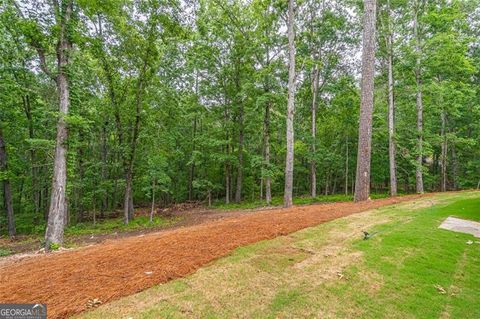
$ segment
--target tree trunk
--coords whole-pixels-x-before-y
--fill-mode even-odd
[[[260,177],[260,182],[259,197],[260,201],[264,200],[263,199],[263,190],[264,178],[262,177]]]
[[[67,214],[66,192],[67,170],[66,156],[67,154],[66,141],[68,137],[68,131],[65,118],[68,114],[70,104],[69,93],[68,75],[66,69],[69,64],[68,52],[71,46],[69,42],[66,34],[73,6],[72,1],[69,1],[61,18],[59,40],[58,39],[57,52],[58,74],[56,78],[57,88],[59,96],[59,116],[57,124],[56,144],[53,173],[51,196],[45,239],[46,250],[50,249],[52,244],[62,245],[64,232],[65,218]]]
[[[225,203],[228,204],[230,203],[230,191],[231,185],[230,172],[230,168],[228,162],[226,162],[225,165]],[[227,143],[227,156],[229,156],[229,146]]]
[[[225,175],[225,203],[228,204],[230,203],[231,182],[230,173],[230,163],[229,159],[230,153],[230,140],[228,128],[228,115],[227,104],[226,93],[225,91],[224,96],[225,96],[224,101],[225,108],[224,109],[225,130],[226,136],[225,138],[226,142],[226,158],[227,158],[224,165]]]
[[[416,93],[416,101],[417,123],[417,147],[416,170],[416,193],[424,193],[423,176],[423,109],[422,86],[421,58],[421,49],[420,38],[418,30],[418,22],[419,4],[420,0],[417,0],[415,12],[414,17],[414,27],[415,47],[416,59],[415,74],[417,90]]]
[[[3,180],[3,193],[4,205],[6,209],[7,216],[8,230],[9,237],[12,238],[16,235],[15,221],[14,216],[13,203],[10,182],[7,175]],[[2,128],[0,127],[0,171],[8,174],[7,169],[8,169],[7,162],[7,154],[5,142],[4,140]]]
[[[225,190],[225,203],[228,204],[230,203],[230,177],[228,165],[226,163],[225,168],[225,181],[226,185]]]
[[[348,136],[347,134],[346,141],[346,152],[345,169],[345,194],[347,197],[348,193],[348,184],[349,164],[349,153],[348,140]]]
[[[101,174],[102,182],[105,182],[107,178],[107,169],[108,165],[107,160],[107,126],[108,122],[105,122],[102,128],[101,137],[101,162],[102,160]],[[101,210],[100,213],[101,218],[104,218],[104,213],[108,208],[108,196],[106,191],[102,196]]]
[[[46,247],[48,250],[51,244],[63,244],[64,221],[67,213],[66,208],[66,182],[67,178],[66,155],[67,151],[65,143],[68,136],[67,126],[65,122],[65,117],[68,113],[69,103],[69,92],[68,88],[67,77],[63,70],[58,77],[58,89],[60,97],[60,111],[59,120],[57,124],[57,129],[56,146],[54,164],[51,197],[46,234]]]
[[[288,24],[287,28],[288,38],[289,67],[288,74],[288,91],[287,112],[286,127],[287,125],[286,138],[287,149],[286,153],[284,199],[284,207],[290,207],[293,203],[293,178],[294,156],[294,128],[293,123],[294,119],[295,85],[295,80],[296,76],[295,72],[295,32],[294,28],[295,24],[294,9],[294,0],[288,0]]]
[[[93,223],[94,227],[96,224],[96,210],[95,199],[93,199]]]
[[[265,111],[264,128],[265,132],[264,133],[264,156],[265,164],[269,172],[265,179],[265,196],[266,204],[269,205],[271,204],[271,187],[270,164],[270,113],[271,103],[270,101],[266,103]]]
[[[390,180],[390,192],[391,196],[396,196],[397,194],[396,158],[395,131],[395,116],[394,93],[393,66],[393,43],[392,39],[393,35],[391,29],[390,18],[388,18],[388,32],[386,40],[387,44],[387,49],[388,59],[387,63],[388,73],[388,128],[389,150],[389,158]],[[388,7],[388,14],[390,14],[389,1],[387,1]]]
[[[85,156],[84,151],[84,147],[80,146],[78,150],[78,187],[75,187],[75,193],[77,201],[75,206],[76,210],[76,221],[81,222],[84,218],[85,207],[84,207],[82,199],[83,199],[83,192],[84,174],[85,176],[84,167],[84,160]],[[79,133],[79,141],[83,141],[85,137],[81,130]]]
[[[125,177],[125,182],[124,203],[124,224],[128,224],[131,219],[133,215],[132,208],[133,210],[132,187],[132,175],[131,171],[127,171]]]
[[[238,152],[238,159],[237,176],[236,183],[235,202],[239,203],[241,200],[242,194],[243,172],[243,155],[244,137],[244,133],[243,120],[244,114],[243,103],[241,103],[240,106],[238,121],[239,123],[239,129]]]
[[[194,158],[196,142],[195,139],[196,139],[197,121],[197,117],[195,113],[193,121],[192,152],[192,161],[190,167],[189,173],[188,188],[188,198],[190,202],[193,198],[193,182],[195,174],[195,163]],[[195,70],[195,95],[198,101],[199,85],[199,81],[198,70]]]
[[[316,122],[317,100],[319,80],[319,70],[317,65],[315,64],[312,79],[312,95],[311,118],[311,131],[312,143],[311,145],[312,157],[310,165],[311,183],[311,196],[316,198],[316,188],[317,184],[316,175],[316,158],[315,160],[316,152]]]
[[[458,159],[455,146],[452,142],[451,146],[452,162],[452,182],[453,190],[457,190],[459,189],[458,180]]]
[[[30,155],[31,173],[32,179],[31,183],[34,206],[35,217],[39,213],[40,209],[40,191],[37,184],[37,170],[35,166],[36,156],[35,151],[33,148],[29,151]],[[28,128],[29,138],[33,140],[35,136],[34,133],[34,125],[29,94],[22,96],[22,99],[24,107],[25,114],[28,122]]]
[[[195,115],[193,123],[193,134],[192,145],[193,143],[192,152],[192,161],[190,167],[189,173],[188,190],[188,198],[190,202],[193,198],[193,181],[195,173],[195,162],[193,158],[195,151],[195,142],[196,134],[197,120],[196,115]]]
[[[444,109],[442,109],[441,116],[441,135],[442,139],[441,148],[441,191],[444,192],[447,190],[447,153],[448,151],[447,146],[446,125],[446,114]]]
[[[363,33],[362,73],[361,86],[361,101],[357,163],[355,190],[355,202],[369,200],[370,188],[370,173],[371,153],[372,123],[374,96],[374,77],[375,55],[375,33],[376,11],[376,4],[375,0],[364,0],[364,13],[363,22],[364,26]]]
[[[134,218],[134,210],[132,189],[133,181],[134,162],[135,160],[136,148],[140,131],[141,113],[141,107],[143,96],[145,76],[148,63],[148,55],[144,59],[144,63],[139,75],[136,91],[135,106],[135,120],[132,132],[132,138],[130,142],[130,148],[126,163],[125,185],[124,208],[124,223],[127,224]]]
[[[154,222],[153,221],[154,212],[155,204],[155,185],[156,187],[155,179],[152,184],[152,199],[151,206],[150,219],[150,223]]]

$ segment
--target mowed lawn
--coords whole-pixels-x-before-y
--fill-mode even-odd
[[[464,192],[438,195],[350,216],[288,235],[237,249],[229,256],[216,261],[188,277],[170,282],[104,305],[82,314],[82,318],[315,318],[480,318],[480,239],[468,235],[438,229],[439,224],[449,215],[472,220],[480,220],[480,192]],[[363,240],[362,229],[376,234],[369,239]]]

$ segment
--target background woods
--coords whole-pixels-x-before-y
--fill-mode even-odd
[[[133,207],[193,201],[221,202],[262,201],[267,204],[291,191],[294,197],[336,194],[352,195],[355,188],[361,93],[362,31],[370,39],[371,69],[371,137],[370,177],[360,184],[375,193],[404,193],[477,188],[480,183],[480,10],[477,1],[380,0],[363,3],[340,0],[279,1],[275,0],[122,1],[4,1],[0,8],[0,127],[1,233],[10,234],[44,231],[48,224],[47,243],[61,243],[64,225],[102,217],[108,212],[120,210],[126,224],[134,218]],[[377,9],[365,25],[364,9]]]

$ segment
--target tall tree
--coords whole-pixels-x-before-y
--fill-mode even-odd
[[[3,176],[1,176],[3,187],[3,192],[4,206],[6,210],[7,214],[8,233],[10,238],[13,238],[16,234],[14,213],[10,181],[8,175],[9,175],[7,163],[7,154],[5,142],[3,135],[3,131],[0,125],[0,171]]]
[[[313,157],[310,164],[311,188],[311,196],[315,198],[317,194],[316,187],[317,189],[316,168],[316,161],[315,157],[316,151],[316,142],[317,130],[316,125],[317,117],[316,112],[317,114],[317,102],[319,82],[319,77],[320,73],[318,65],[315,65],[313,70],[312,79],[312,95],[311,118],[311,131],[312,145],[311,143]]]
[[[53,18],[53,25],[50,30],[52,38],[56,38],[56,46],[55,50],[56,62],[56,72],[52,72],[48,66],[46,53],[48,49],[45,45],[48,35],[44,34],[40,21],[44,21],[39,17],[24,17],[21,6],[14,2],[19,14],[23,18],[25,25],[25,34],[30,44],[37,52],[40,63],[40,67],[46,75],[55,81],[58,95],[58,100],[59,114],[56,129],[56,140],[51,195],[47,226],[45,235],[46,249],[50,249],[53,244],[62,245],[65,225],[67,214],[66,190],[67,186],[67,146],[68,130],[66,120],[69,112],[70,102],[70,94],[68,68],[70,64],[70,55],[72,47],[72,24],[74,12],[74,7],[73,0],[67,0],[63,1],[53,1],[50,7],[50,13]]]
[[[362,66],[361,91],[361,98],[358,141],[357,164],[354,201],[364,201],[369,199],[370,189],[371,153],[372,131],[372,123],[374,99],[374,84],[375,62],[375,40],[376,4],[376,0],[364,0],[363,33]]]
[[[284,206],[288,207],[292,206],[293,202],[292,198],[293,194],[293,178],[294,156],[294,123],[295,101],[296,72],[295,65],[295,15],[294,0],[288,0],[288,7],[287,31],[288,37],[288,61],[289,65],[288,72],[288,101],[287,99],[286,140],[287,145],[286,148],[285,175],[284,200]]]
[[[392,13],[390,5],[390,0],[386,0],[385,17],[385,43],[387,71],[387,79],[388,119],[388,131],[389,153],[389,162],[390,184],[390,192],[391,196],[397,196],[397,176],[396,153],[395,130],[395,111],[394,88],[393,61],[393,41],[394,33],[393,35]]]
[[[415,47],[415,53],[416,57],[415,64],[416,96],[417,131],[417,147],[416,170],[416,193],[424,193],[423,174],[423,111],[422,80],[421,57],[422,53],[421,44],[421,39],[419,29],[419,15],[421,12],[424,0],[416,0],[414,7],[414,19],[413,23]]]
[[[63,244],[64,229],[67,213],[66,195],[67,179],[67,164],[66,162],[67,150],[66,142],[68,137],[68,132],[66,118],[68,115],[70,105],[68,69],[70,58],[70,53],[72,46],[70,33],[68,34],[71,23],[73,11],[73,0],[67,1],[53,2],[53,7],[56,24],[58,28],[58,39],[56,51],[57,61],[57,71],[56,80],[59,97],[59,116],[57,127],[56,147],[54,161],[53,178],[50,205],[45,240],[47,249],[51,248],[51,244]],[[50,73],[47,69],[41,49],[37,48],[45,73]]]

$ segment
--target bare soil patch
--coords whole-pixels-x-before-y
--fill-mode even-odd
[[[157,284],[188,275],[204,265],[227,254],[237,247],[287,234],[341,217],[387,205],[408,201],[430,195],[415,195],[377,200],[360,203],[341,203],[313,205],[253,212],[246,214],[228,212],[218,220],[209,221],[203,224],[115,240],[108,240],[101,244],[70,251],[21,259],[0,267],[0,301],[6,303],[48,303],[49,318],[64,318],[88,309],[89,301],[96,299],[104,303],[141,291]]]

